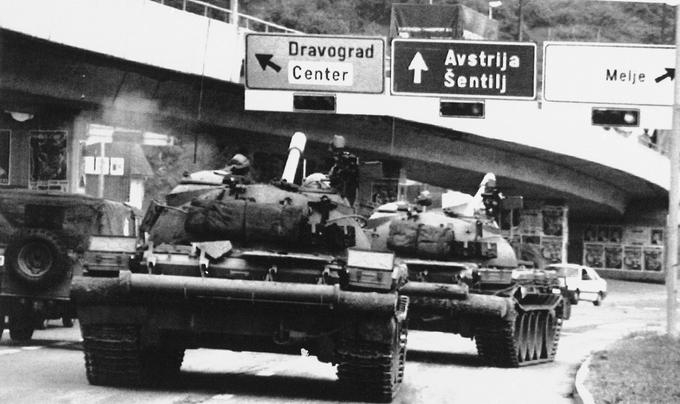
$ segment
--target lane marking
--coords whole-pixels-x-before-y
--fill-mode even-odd
[[[20,349],[28,351],[41,349],[45,347],[41,346],[25,346]]]
[[[21,350],[19,349],[9,349],[5,350],[0,350],[0,355],[5,355],[17,353],[21,352]]]
[[[268,370],[264,369],[266,370],[261,370],[256,373],[256,375],[261,376],[272,376],[276,373],[274,371]]]
[[[216,395],[211,397],[208,401],[208,402],[219,401],[228,401],[234,398],[234,395],[232,394],[223,394],[219,395]]]

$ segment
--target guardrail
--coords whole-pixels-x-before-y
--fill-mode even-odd
[[[234,23],[234,19],[231,10],[198,0],[150,0],[158,3],[198,15],[228,23]],[[302,34],[302,32],[295,30],[248,15],[238,13],[238,26],[248,30],[263,32],[277,32]]]

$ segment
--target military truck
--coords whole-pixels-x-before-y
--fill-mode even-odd
[[[558,278],[540,269],[520,270],[513,248],[501,235],[495,217],[501,206],[501,194],[495,186],[495,176],[490,173],[485,176],[476,195],[465,195],[460,204],[442,209],[426,210],[427,198],[419,205],[393,203],[379,208],[369,219],[366,231],[371,238],[373,250],[395,252],[408,266],[409,282],[400,288],[400,294],[410,297],[409,327],[415,329],[448,332],[475,339],[479,356],[491,366],[514,367],[552,361],[556,353],[562,322],[569,314],[568,302],[562,298]]]
[[[134,209],[124,204],[83,195],[20,189],[4,188],[0,194],[0,321],[0,336],[5,328],[9,328],[10,337],[16,341],[30,340],[36,327],[40,327],[46,319],[62,319],[64,326],[72,326],[75,310],[69,299],[71,277],[83,271],[78,261],[87,248],[91,235],[134,236],[136,215]]]
[[[302,348],[322,362],[336,364],[341,391],[355,393],[359,398],[385,402],[392,401],[402,381],[406,351],[406,316],[409,298],[398,296],[397,287],[405,281],[406,269],[390,252],[370,252],[370,243],[347,201],[328,185],[325,175],[310,175],[302,186],[293,182],[306,139],[299,131],[292,138],[282,179],[269,184],[250,183],[246,175],[228,170],[205,171],[188,175],[166,198],[166,203],[153,203],[140,226],[143,234],[127,265],[120,265],[113,275],[108,265],[101,269],[91,262],[82,276],[75,277],[71,295],[76,305],[84,343],[86,377],[91,384],[132,386],[173,380],[179,373],[185,350],[202,347],[245,351],[299,354]],[[103,262],[112,263],[121,252],[107,253],[104,242],[97,253]]]

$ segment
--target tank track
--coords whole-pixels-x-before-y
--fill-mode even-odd
[[[533,310],[528,312],[520,311],[514,320],[490,320],[477,325],[475,336],[478,353],[483,361],[493,366],[504,367],[517,367],[538,364],[553,361],[557,351],[562,325],[562,318],[552,313],[548,310]]]
[[[89,382],[94,385],[127,386],[155,385],[171,381],[178,375],[184,356],[184,350],[176,348],[142,348],[139,339],[139,329],[135,326],[99,325],[82,327],[85,358],[86,375]]]
[[[340,349],[336,351],[338,363],[337,374],[342,391],[351,394],[356,399],[387,403],[391,402],[398,392],[403,380],[406,356],[407,330],[401,325],[392,345],[365,342],[347,342],[344,349]]]

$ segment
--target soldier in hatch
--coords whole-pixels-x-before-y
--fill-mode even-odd
[[[342,196],[347,198],[350,204],[353,205],[355,200],[358,184],[358,167],[359,163],[357,157],[345,149],[345,140],[343,136],[335,135],[329,149],[333,154],[334,163],[330,170],[328,175],[331,186],[339,191]]]
[[[233,181],[245,184],[250,184],[252,181],[250,170],[251,165],[249,159],[245,155],[238,153],[233,156],[221,171],[224,172],[225,182]]]

